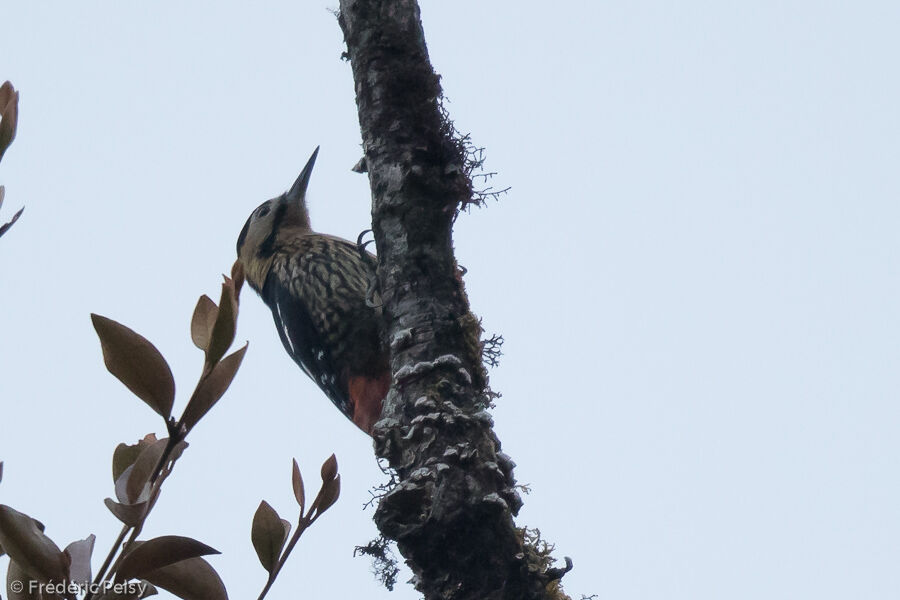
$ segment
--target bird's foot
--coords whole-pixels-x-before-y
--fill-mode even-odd
[[[357,239],[357,247],[362,261],[370,267],[368,275],[368,283],[365,300],[368,307],[375,308],[381,307],[381,301],[378,286],[378,282],[376,274],[377,268],[377,264],[373,255],[366,250],[366,247],[374,242],[375,239],[363,242],[363,240],[367,233],[372,233],[372,229],[368,229],[361,232]]]

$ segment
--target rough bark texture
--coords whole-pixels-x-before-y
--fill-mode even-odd
[[[514,487],[513,462],[501,452],[487,411],[487,379],[482,361],[479,323],[470,310],[452,248],[451,227],[459,206],[471,199],[471,183],[466,173],[464,153],[440,111],[440,83],[429,62],[416,0],[341,0],[340,19],[352,67],[366,162],[373,194],[373,226],[378,250],[380,291],[388,324],[394,382],[375,432],[376,451],[397,472],[400,482],[382,498],[374,519],[383,534],[394,540],[416,576],[416,587],[428,600],[564,598],[551,581],[560,577],[559,570],[547,570],[547,559],[528,544],[512,520],[522,503]]]

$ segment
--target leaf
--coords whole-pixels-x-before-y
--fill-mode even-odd
[[[113,482],[117,481],[126,468],[132,465],[136,460],[142,451],[149,445],[157,441],[156,434],[150,433],[135,444],[131,445],[120,443],[114,451],[112,464],[113,478]]]
[[[305,493],[303,479],[296,459],[293,459],[292,484],[294,494],[300,508],[301,516],[304,512],[305,508]]]
[[[148,573],[144,578],[153,584],[185,600],[227,600],[228,596],[224,585],[218,574],[208,562],[201,558],[190,558]]]
[[[177,461],[181,456],[186,448],[189,447],[189,443],[184,440],[180,440],[182,441],[177,442],[170,453],[168,462],[171,464]]]
[[[69,573],[68,580],[77,584],[86,584],[91,582],[91,557],[96,537],[92,534],[85,539],[73,542],[68,545],[64,551],[69,559]]]
[[[93,596],[98,600],[137,600],[158,594],[158,589],[146,580],[142,580],[136,581],[132,580],[127,582],[109,582],[103,591],[99,595]]]
[[[320,500],[318,506],[317,515],[322,514],[336,502],[340,494],[340,475],[337,475],[334,479],[324,484],[320,493]]]
[[[14,88],[10,81],[5,81],[0,87],[0,108],[4,107],[9,101],[15,93]]]
[[[43,599],[31,576],[24,571],[17,562],[10,560],[7,573],[7,596],[9,600],[43,600]]]
[[[18,105],[19,95],[10,82],[6,81],[0,88],[0,116],[2,116],[2,120],[0,120],[0,159],[14,139],[16,133],[18,113]]]
[[[133,504],[127,504],[116,502],[109,498],[105,498],[104,502],[108,509],[112,512],[114,516],[124,524],[133,527],[139,524],[144,515],[147,505],[146,501],[140,502]]]
[[[150,572],[184,560],[210,554],[219,554],[219,552],[203,543],[188,537],[170,535],[155,538],[145,541],[127,553],[121,561],[116,573],[116,581],[122,581],[138,578],[144,578],[156,584],[148,575]]]
[[[265,570],[271,574],[276,567],[286,540],[290,524],[287,531],[284,526],[284,522],[273,508],[264,500],[260,504],[254,516],[251,531],[251,540],[261,563]]]
[[[182,416],[181,423],[189,432],[196,424],[224,394],[230,385],[240,366],[248,346],[246,343],[243,347],[216,364],[208,374],[201,379]]]
[[[116,497],[120,503],[128,504],[129,502],[127,495],[127,485],[130,475],[133,470],[133,465],[129,465],[116,481],[114,486]]]
[[[150,482],[150,479],[154,473],[157,466],[164,453],[169,442],[169,438],[162,438],[143,449],[134,464],[132,465],[131,472],[128,478],[125,489],[127,502],[132,504],[138,502],[144,494],[145,488]]]
[[[206,294],[199,298],[192,317],[191,326],[191,338],[196,347],[197,347],[205,352],[209,345],[210,336],[218,314],[218,308],[212,299],[210,299]]]
[[[0,237],[17,221],[24,211],[24,206],[12,216],[14,217],[8,222],[0,226]]]
[[[2,482],[3,472],[3,461],[0,461],[0,482]]]
[[[153,584],[148,581],[144,580],[140,580],[140,584],[144,585],[144,592],[140,595],[139,600],[145,598],[155,595],[159,593],[157,589]],[[188,559],[191,560],[197,560],[205,562],[203,559]]]
[[[45,582],[52,581],[63,581],[68,572],[67,560],[56,544],[42,532],[36,520],[5,505],[0,505],[0,541],[6,553],[27,573],[36,580]]]
[[[333,480],[337,474],[338,468],[336,456],[333,453],[323,464],[321,468],[321,477],[323,482],[327,482]]]
[[[108,370],[136,395],[167,420],[170,417],[175,393],[175,384],[171,370],[160,352],[146,339],[127,327],[105,317],[93,314],[91,318],[95,329],[100,339],[105,364]]]
[[[238,258],[232,266],[231,277],[234,282],[235,292],[235,300],[239,302],[240,293],[245,280],[245,276],[243,263]]]
[[[207,364],[214,365],[219,361],[231,345],[234,339],[236,326],[237,308],[234,293],[234,281],[226,277],[226,281],[222,285],[222,291],[217,318],[211,331],[206,360]]]

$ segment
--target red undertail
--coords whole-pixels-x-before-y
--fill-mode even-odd
[[[370,377],[359,375],[349,377],[348,390],[353,412],[352,420],[358,427],[371,436],[375,424],[380,418],[384,399],[389,389],[391,378],[389,372],[377,377]]]

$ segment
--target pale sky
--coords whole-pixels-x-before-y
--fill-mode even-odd
[[[537,528],[576,564],[563,583],[573,598],[597,593],[601,599],[882,599],[900,595],[899,357],[900,83],[898,76],[900,5],[894,2],[475,2],[422,2],[426,39],[458,127],[485,148],[495,187],[513,187],[500,201],[458,218],[454,240],[474,310],[490,332],[505,336],[504,357],[490,376],[497,392],[496,429],[521,481],[532,487],[518,522]],[[25,215],[0,241],[0,457],[5,463],[0,501],[42,520],[58,545],[96,533],[95,569],[119,530],[101,500],[113,494],[109,460],[116,444],[162,430],[160,419],[105,371],[89,312],[115,318],[151,339],[173,365],[182,407],[203,362],[188,336],[189,317],[199,294],[218,295],[219,277],[233,263],[235,239],[252,208],[289,187],[315,146],[322,145],[308,194],[314,228],[352,239],[370,224],[368,182],[349,170],[361,155],[351,73],[330,3],[6,2],[0,36],[0,80],[10,79],[21,92],[19,136],[0,164],[0,182],[8,188],[1,221],[25,204]],[[296,456],[311,487],[323,459],[336,452],[344,486],[339,502],[304,536],[269,598],[419,598],[403,577],[392,596],[373,580],[368,559],[352,557],[352,549],[376,536],[368,490],[383,480],[366,437],[347,422],[283,351],[266,306],[246,288],[237,339],[251,341],[244,365],[229,393],[193,433],[145,533],[191,535],[224,552],[212,559],[233,598],[255,598],[266,579],[248,539],[252,516],[262,498],[294,522],[289,463]]]

